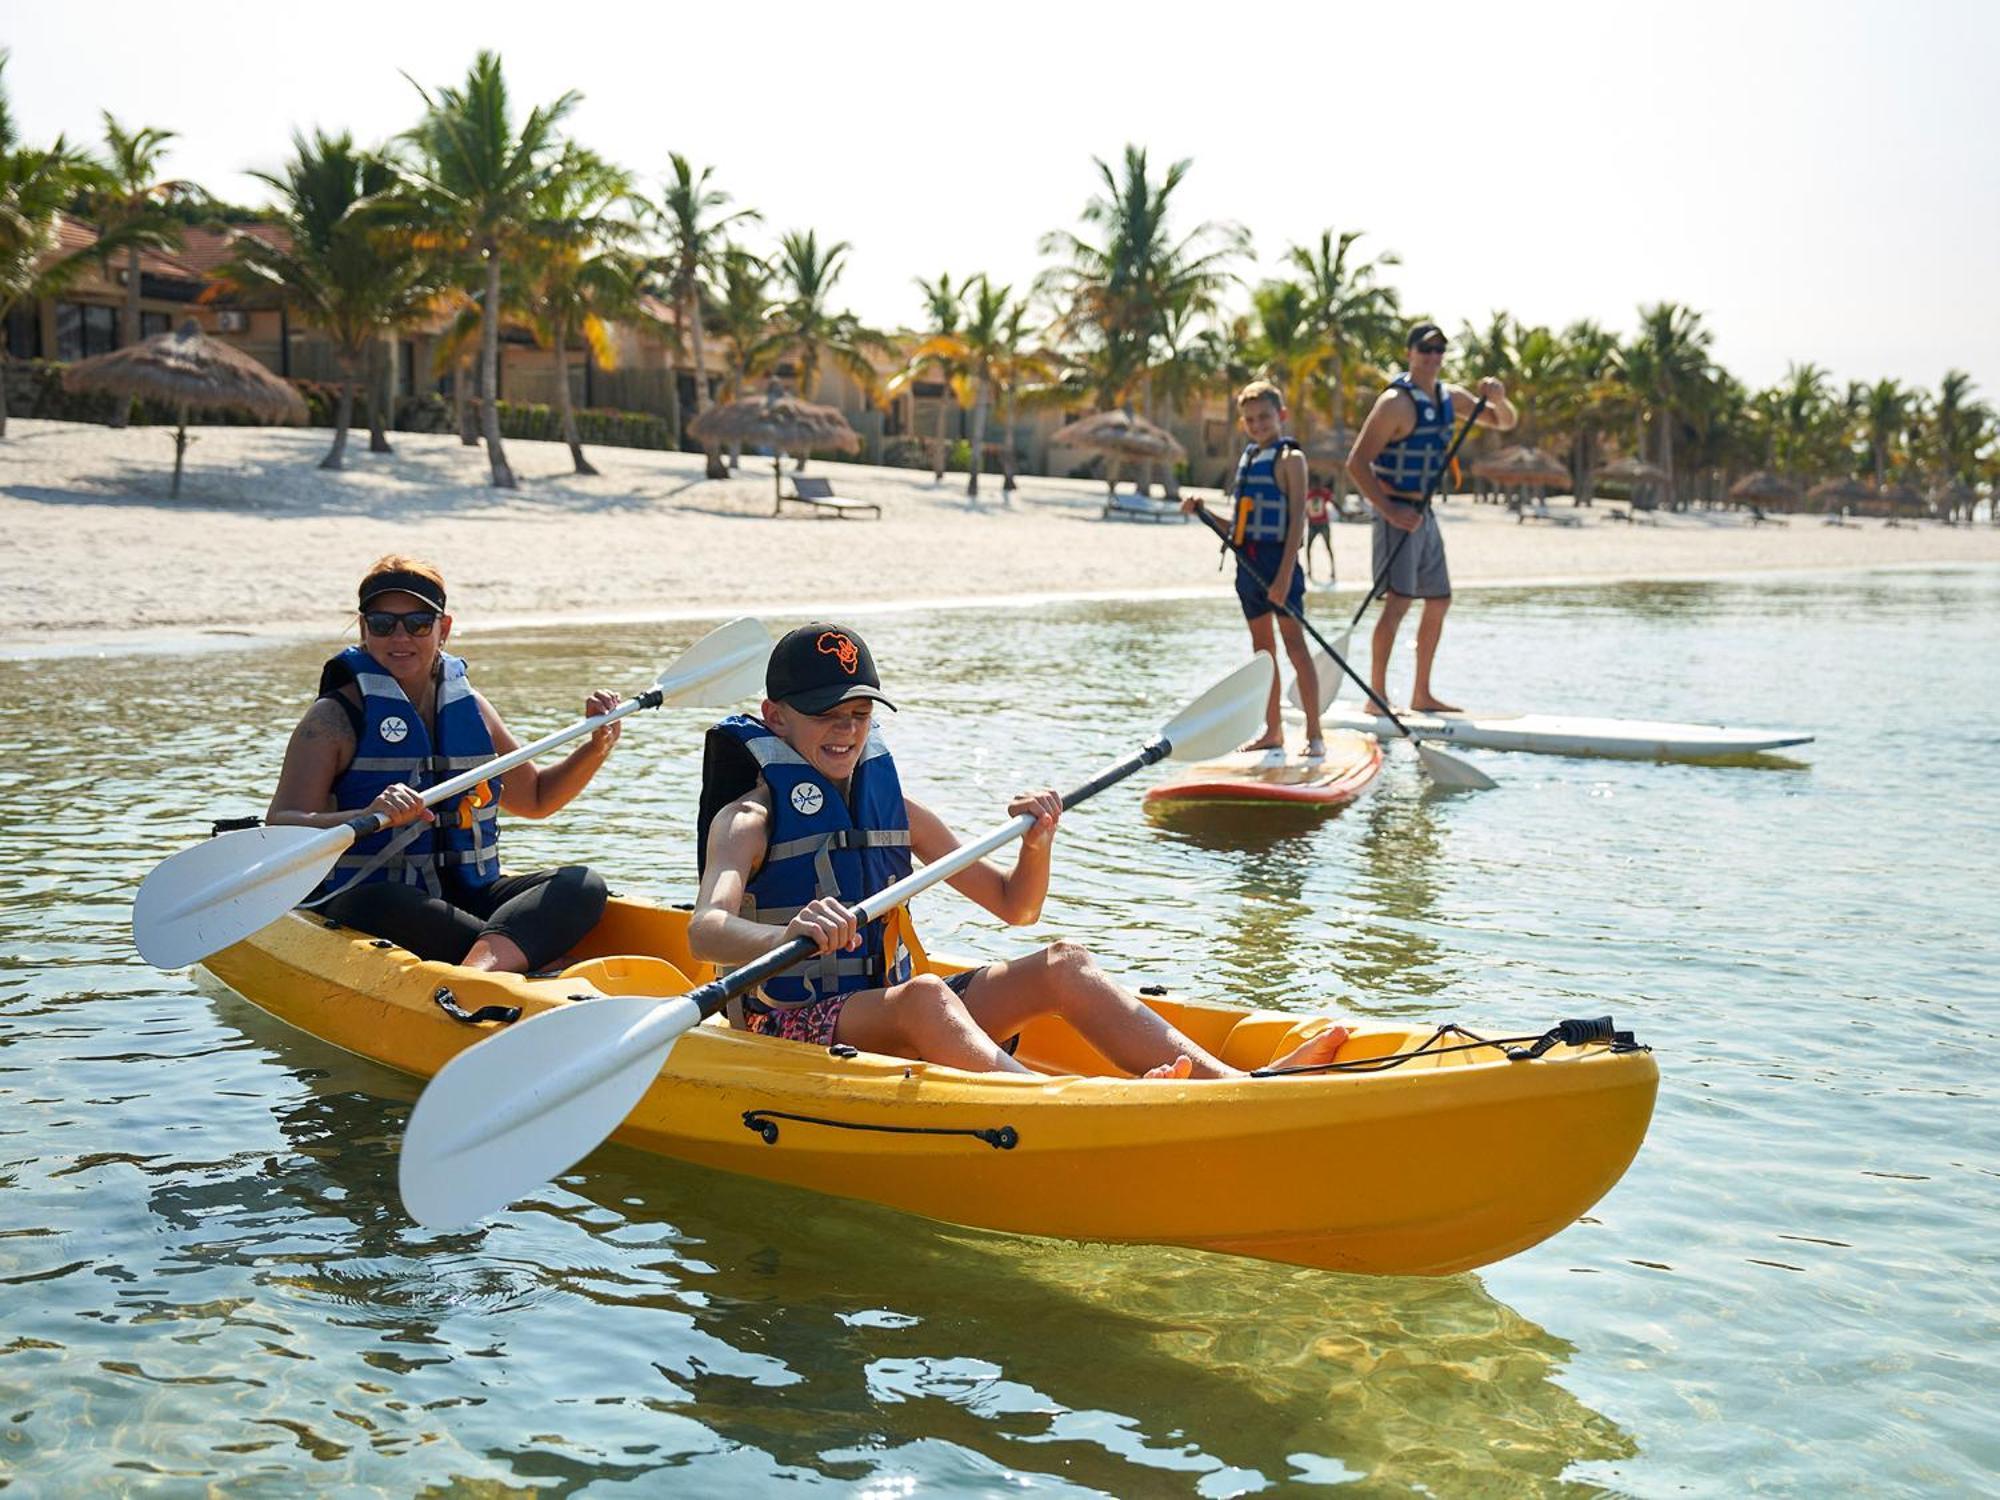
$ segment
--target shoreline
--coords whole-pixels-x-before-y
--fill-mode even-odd
[[[11,589],[0,590],[0,659],[209,649],[346,636],[355,581],[374,559],[392,551],[434,559],[444,571],[460,630],[494,633],[727,618],[751,612],[802,617],[981,607],[997,611],[1087,602],[1231,597],[1214,539],[1195,523],[1106,520],[1101,479],[1024,476],[1011,500],[985,475],[980,498],[967,499],[962,475],[814,461],[839,496],[880,506],[879,520],[775,510],[769,462],[752,457],[729,479],[705,480],[701,455],[593,447],[599,475],[575,476],[564,444],[510,442],[519,490],[490,489],[484,455],[450,435],[396,434],[393,454],[352,453],[344,471],[319,470],[325,436],[314,429],[204,428],[179,501],[166,498],[171,446],[158,428],[120,429],[20,418],[0,445],[0,533],[8,537]],[[1578,509],[1556,499],[1555,524],[1519,522],[1509,510],[1460,498],[1439,508],[1456,593],[1469,598],[1486,589],[1563,588],[2000,565],[2000,527],[1822,525],[1815,515],[1757,527],[1740,511],[1673,512],[1640,524],[1614,524],[1615,501]],[[1329,535],[1340,584],[1311,589],[1317,604],[1357,600],[1370,575],[1371,525],[1337,524]],[[1186,490],[1217,506],[1213,487]]]
[[[123,654],[161,654],[296,645],[321,636],[342,636],[338,626],[324,632],[293,626],[263,628],[225,627],[202,630],[164,626],[129,630],[60,630],[61,638],[0,636],[0,663]],[[1230,597],[1223,589],[1176,585],[1125,590],[1061,591],[920,598],[766,603],[750,613],[778,616],[882,616],[922,611],[1013,610],[1082,603],[1148,602]],[[1456,586],[1454,595],[1539,588],[1576,589],[1652,584],[1777,582],[1792,578],[2000,571],[2000,563],[1936,561],[1661,573],[1554,575],[1469,580]],[[484,618],[458,628],[488,637],[531,635],[567,629],[676,622],[724,622],[746,612],[716,603],[627,612],[582,610]],[[1341,582],[1330,587],[1316,583],[1308,591],[1307,602],[1359,597],[1362,584]]]

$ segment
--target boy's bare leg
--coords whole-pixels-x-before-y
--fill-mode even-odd
[[[1140,1000],[1110,980],[1080,945],[1060,940],[1033,955],[991,964],[972,985],[965,998],[966,1008],[991,1036],[1010,1037],[1037,1016],[1058,1015],[1117,1067],[1131,1074],[1212,1078],[1242,1076],[1205,1051]]]
[[[1449,596],[1424,599],[1418,627],[1416,669],[1411,704],[1412,709],[1433,712],[1456,712],[1456,707],[1437,698],[1431,688],[1431,670],[1440,640],[1445,617],[1451,601]]]
[[[1274,675],[1268,698],[1264,733],[1238,747],[1239,751],[1254,751],[1283,747],[1283,739],[1278,688]],[[1273,626],[1274,614],[1268,612],[1247,622],[1254,650],[1268,654],[1276,660],[1276,640]]]
[[[1307,728],[1308,753],[1324,753],[1324,738],[1319,709],[1320,698],[1318,674],[1307,638],[1299,621],[1289,616],[1280,617],[1278,628],[1298,682]],[[1274,681],[1272,699],[1276,699],[1276,686]]]
[[[1029,1071],[995,1043],[992,1033],[970,1014],[965,1004],[938,976],[926,974],[892,987],[857,992],[848,998],[839,1015],[834,1032],[835,1040],[872,1052],[917,1058],[970,1071]]]
[[[1384,703],[1390,703],[1386,682],[1386,674],[1398,631],[1411,602],[1409,598],[1392,592],[1382,595],[1380,613],[1371,638],[1370,684],[1376,696]],[[1368,706],[1371,713],[1378,713],[1372,703]]]

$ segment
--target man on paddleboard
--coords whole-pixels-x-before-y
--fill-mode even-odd
[[[1084,948],[1066,941],[948,978],[915,971],[902,908],[859,926],[852,909],[923,863],[933,863],[960,847],[960,840],[930,808],[904,794],[893,758],[874,720],[877,705],[890,709],[867,644],[849,627],[819,621],[788,633],[770,654],[760,714],[727,717],[707,733],[696,837],[701,879],[687,938],[696,957],[728,968],[747,963],[798,937],[810,938],[819,955],[730,1005],[730,1020],[739,1029],[824,1047],[836,1043],[978,1071],[1027,1071],[1001,1044],[1037,1016],[1057,1014],[1113,1064],[1135,1075],[1160,1078],[1242,1077],[1104,974]],[[1023,837],[1011,872],[983,860],[948,878],[952,887],[1011,926],[1037,921],[1048,889],[1053,840],[1063,807],[1056,791],[1041,788],[1012,798],[1009,815],[1032,814],[1037,826]],[[1349,1032],[1337,1026],[1319,1034],[1274,1066],[1309,1066],[1331,1062]]]
[[[1445,455],[1453,440],[1455,403],[1474,404],[1473,394],[1440,380],[1448,341],[1437,323],[1421,322],[1410,329],[1406,339],[1408,370],[1379,395],[1349,455],[1347,472],[1376,512],[1373,533],[1373,588],[1382,595],[1382,609],[1372,636],[1370,682],[1377,696],[1388,702],[1386,671],[1400,625],[1413,599],[1423,603],[1418,629],[1416,670],[1409,708],[1429,712],[1457,711],[1432,691],[1431,674],[1451,594],[1443,537],[1428,498],[1441,481]],[[1518,421],[1500,380],[1488,376],[1478,389],[1488,404],[1478,417],[1481,426],[1510,431]]]

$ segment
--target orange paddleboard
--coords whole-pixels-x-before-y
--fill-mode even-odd
[[[1382,766],[1382,745],[1372,737],[1352,730],[1328,731],[1325,757],[1306,759],[1302,745],[1289,746],[1282,756],[1271,752],[1238,752],[1194,766],[1148,790],[1145,803],[1160,810],[1181,806],[1238,804],[1330,809],[1354,800],[1374,779]]]

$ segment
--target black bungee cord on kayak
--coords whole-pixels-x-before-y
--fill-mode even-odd
[[[1616,1029],[1613,1018],[1606,1016],[1592,1019],[1567,1019],[1539,1035],[1487,1039],[1453,1022],[1440,1025],[1429,1038],[1410,1051],[1352,1060],[1253,1070],[1251,1077],[1266,1078],[1332,1072],[1368,1073],[1392,1069],[1414,1059],[1489,1048],[1503,1050],[1510,1062],[1535,1061],[1557,1045],[1578,1046],[1605,1042],[1613,1054],[1651,1049],[1637,1042],[1632,1031]],[[1470,1039],[1450,1046],[1435,1045],[1450,1035]]]

